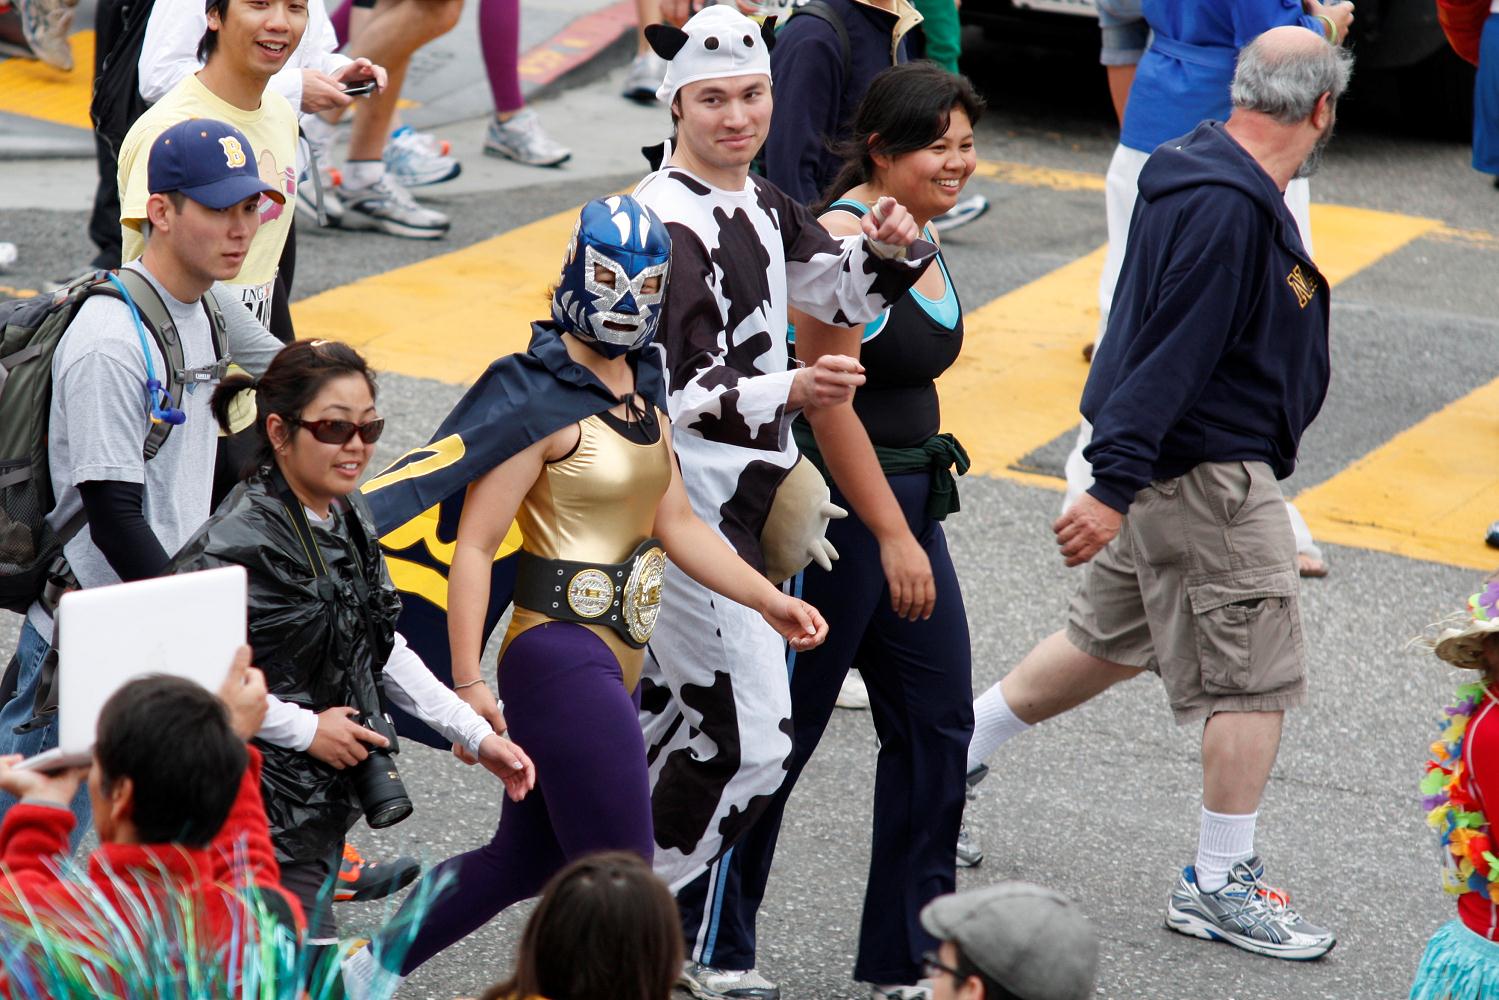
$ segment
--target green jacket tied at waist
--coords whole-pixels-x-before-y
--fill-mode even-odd
[[[965,475],[971,464],[968,454],[959,441],[951,433],[939,433],[929,438],[920,446],[908,448],[873,447],[882,471],[888,475],[930,471],[931,484],[925,510],[926,516],[941,522],[948,514],[961,510],[955,475]],[[799,449],[831,484],[832,478],[809,424],[802,418],[793,424],[793,432]]]

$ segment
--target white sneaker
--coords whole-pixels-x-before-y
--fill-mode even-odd
[[[496,117],[491,117],[484,142],[484,153],[510,159],[526,165],[551,167],[560,165],[571,157],[570,151],[549,137],[542,129],[539,118],[532,109],[523,109],[503,123]]]
[[[337,228],[341,225],[345,209],[337,190],[342,178],[337,170],[325,166],[318,169],[316,179],[310,170],[304,170],[299,177],[297,187],[296,214],[304,225]],[[319,204],[322,210],[322,218],[319,217]]]
[[[685,964],[677,985],[698,1000],[780,1000],[780,988],[758,974],[755,969],[743,970],[726,970],[709,967],[689,960]]]
[[[71,71],[74,64],[68,35],[73,22],[77,0],[18,0],[13,4],[19,15],[25,40],[38,60],[63,71]]]
[[[376,184],[360,189],[344,188],[343,197],[344,203],[343,228],[358,230],[375,230],[402,237],[417,239],[435,239],[445,235],[450,227],[450,220],[442,213],[422,206],[398,183],[386,173]]]
[[[989,210],[990,204],[986,196],[976,194],[960,199],[949,211],[931,220],[932,226],[940,233],[946,233],[975,221]]]
[[[404,977],[383,968],[375,958],[367,941],[363,942],[341,960],[340,975],[345,997],[349,1000],[381,1000],[392,997],[403,981]]]
[[[872,984],[870,990],[871,1000],[931,1000],[933,993],[930,988],[919,985],[876,985]]]
[[[835,703],[838,708],[853,710],[867,710],[870,706],[870,698],[866,683],[859,672],[855,669],[850,669],[846,675],[841,687]]]
[[[461,165],[456,159],[442,152],[442,145],[435,137],[414,131],[410,126],[402,126],[391,135],[382,154],[387,172],[406,188],[435,184],[456,178],[461,172]]]
[[[657,100],[657,91],[664,78],[666,70],[666,61],[653,52],[646,52],[636,56],[630,64],[622,94],[625,98],[645,104],[654,104]]]

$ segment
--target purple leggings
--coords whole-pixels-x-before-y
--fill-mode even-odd
[[[518,72],[520,40],[520,0],[480,0],[478,16],[480,42],[496,112],[507,113],[520,110],[524,105]]]
[[[479,0],[478,24],[481,48],[496,111],[502,113],[520,110],[524,105],[518,73],[520,37],[520,0]],[[329,12],[340,44],[346,44],[349,36],[349,13],[354,0],[346,0]]]
[[[588,629],[572,623],[545,623],[525,631],[510,643],[499,665],[499,688],[511,734],[536,763],[537,785],[520,803],[505,801],[496,833],[488,845],[448,859],[425,877],[446,873],[454,877],[423,923],[400,971],[406,975],[443,949],[476,930],[512,903],[537,895],[551,876],[572,859],[603,850],[629,850],[651,862],[653,847],[649,778],[635,700],[623,688],[620,668],[610,649]]]

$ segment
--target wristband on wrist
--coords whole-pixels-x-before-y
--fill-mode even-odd
[[[481,677],[480,678],[460,684],[453,685],[453,690],[456,691],[477,685],[485,683],[485,679]]]
[[[1328,16],[1321,14],[1316,14],[1316,19],[1322,21],[1326,28],[1327,35],[1327,39],[1330,45],[1337,46],[1339,39],[1338,29],[1335,24]]]

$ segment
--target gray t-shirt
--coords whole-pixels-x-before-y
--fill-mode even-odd
[[[47,521],[59,528],[83,506],[77,485],[93,480],[144,484],[144,517],[165,551],[173,554],[208,517],[218,430],[209,405],[215,382],[188,383],[176,404],[186,415],[151,461],[144,460],[143,446],[150,427],[145,390],[147,371],[140,335],[126,303],[101,295],[83,303],[53,356],[53,392],[49,416],[49,469],[58,500]],[[214,293],[226,318],[226,350],[252,373],[262,371],[280,345],[239,303],[236,296],[215,286]],[[174,298],[137,261],[125,266],[144,274],[161,296],[181,336],[186,368],[210,367],[216,360],[208,317],[201,302],[185,303]],[[64,548],[70,566],[84,589],[120,582],[85,526]],[[144,335],[157,378],[166,383],[164,359],[149,331]],[[37,602],[27,616],[44,637],[51,637],[51,619]]]

